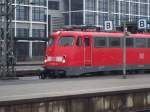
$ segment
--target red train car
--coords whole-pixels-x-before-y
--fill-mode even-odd
[[[50,37],[48,46],[46,50],[46,55],[44,65],[44,72],[42,73],[42,77],[44,78],[48,76],[64,75],[69,76],[78,75],[86,73],[89,73],[103,71],[107,71],[122,70],[123,66],[123,41],[124,33],[119,32],[121,33],[116,32],[112,33],[104,32],[93,32],[73,31],[59,31],[54,33],[52,33],[54,34]],[[126,38],[126,61],[127,67],[126,65],[127,70],[148,69],[150,68],[150,34],[142,34],[138,33],[140,34],[129,34]]]

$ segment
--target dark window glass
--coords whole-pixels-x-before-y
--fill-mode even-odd
[[[121,47],[120,38],[110,38],[109,41],[110,47],[117,47],[115,48],[120,47]]]
[[[27,61],[29,58],[29,42],[16,42],[15,45],[15,52],[17,59],[17,61]]]
[[[150,48],[150,39],[148,39],[148,48]]]
[[[77,46],[81,46],[82,44],[82,39],[83,38],[79,37],[78,36],[76,44]]]
[[[137,3],[132,3],[131,1],[131,12],[129,13],[133,14],[138,15],[139,9],[139,4]]]
[[[98,5],[99,3],[99,10],[102,11],[107,12],[108,10],[108,3],[109,5],[108,0],[99,0]],[[110,1],[111,1],[112,0],[110,0]],[[111,3],[111,5],[112,5],[112,4]]]
[[[33,37],[38,38],[44,38],[45,36],[45,30],[43,29],[34,29],[32,30],[33,32],[32,33]]]
[[[16,0],[16,3],[21,4],[29,4],[29,0]]]
[[[19,20],[29,20],[29,7],[21,6],[17,6],[16,9],[16,19]]]
[[[100,47],[107,47],[107,42],[106,38],[100,37],[95,37],[94,40],[94,47],[97,47],[95,48]]]
[[[46,46],[46,43],[42,42],[33,42],[32,45],[32,49],[33,59],[36,60],[40,60],[44,59],[45,50]]]
[[[85,14],[86,18],[85,19],[85,24],[90,25],[95,25],[96,23],[95,24],[96,17],[96,13],[94,12],[86,12]]]
[[[50,46],[54,45],[55,39],[56,38],[52,37],[49,39],[49,41],[48,45]]]
[[[88,47],[90,44],[90,39],[89,38],[85,38],[85,47]]]
[[[18,27],[16,33],[18,34],[16,35],[19,39],[20,37],[23,38],[28,38],[29,36],[29,29],[19,28]]]
[[[79,25],[83,24],[83,12],[72,12],[71,15],[71,24],[74,25]]]
[[[59,2],[57,1],[48,1],[48,9],[53,10],[59,10]]]
[[[32,4],[35,5],[46,5],[46,0],[32,0]]]
[[[33,21],[39,21],[44,22],[45,20],[45,9],[44,8],[34,7],[33,8],[33,12],[32,10],[33,18],[32,17]]]
[[[69,25],[69,13],[63,13],[63,17],[64,23],[65,25]],[[77,19],[77,21],[78,21],[78,20]]]
[[[135,47],[134,46],[134,42],[133,38],[126,38],[126,47],[131,48]]]
[[[64,4],[64,11],[69,11],[69,0],[63,0]]]
[[[146,39],[142,38],[136,38],[135,44],[136,48],[145,48],[146,46]]]
[[[74,38],[72,37],[61,37],[59,41],[59,45],[62,46],[72,46],[73,44],[73,42]]]
[[[96,7],[96,3],[95,5],[96,1],[97,0],[86,0],[85,4],[85,8],[86,10],[90,10],[95,11]],[[105,1],[106,1],[107,0],[105,0]]]
[[[79,1],[75,0],[71,0],[71,9],[72,11],[79,10],[83,10],[83,0],[77,0]]]

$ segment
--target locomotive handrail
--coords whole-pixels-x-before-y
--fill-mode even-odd
[[[101,28],[102,26],[86,25],[74,25],[70,26],[65,26],[58,30],[56,31],[93,31],[100,32],[101,30]]]

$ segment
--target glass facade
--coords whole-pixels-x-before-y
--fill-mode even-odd
[[[78,0],[80,1],[74,0],[63,0],[64,7],[63,14],[65,22],[65,25],[78,25],[79,23],[83,23],[80,25],[93,25],[104,26],[104,21],[109,20],[113,21],[114,27],[120,26],[123,20],[124,21],[136,21],[141,18],[146,18],[144,19],[150,20],[150,1],[148,0]],[[84,20],[77,20],[79,17],[83,19]],[[74,14],[78,16],[76,16],[72,15]],[[81,21],[83,22],[78,22]]]
[[[45,30],[43,29],[33,29],[32,32],[34,38],[45,38],[46,37],[45,34]]]
[[[15,52],[17,59],[17,61],[28,61],[29,59],[29,42],[16,42],[15,45]]]
[[[51,10],[59,10],[59,2],[57,1],[48,1],[48,9]]]
[[[32,0],[32,4],[34,5],[45,6],[46,4],[46,0]]]
[[[19,4],[29,4],[29,0],[16,0],[16,3]]]
[[[15,51],[17,59],[17,61],[22,61],[39,60],[43,59],[46,44],[45,41],[48,35],[48,0],[16,0],[13,2],[14,7],[16,7],[14,11],[14,16],[13,20],[14,24],[14,30],[13,28],[15,38],[17,40],[15,44]]]
[[[18,34],[16,34],[18,38],[29,38],[29,29],[21,28],[17,28],[16,31],[17,29],[16,33]]]
[[[32,19],[33,21],[37,21],[44,22],[45,20],[45,9],[43,8],[37,7],[33,7],[32,10]]]
[[[46,46],[46,43],[44,42],[33,42],[32,44],[32,48],[33,58],[31,59],[36,60],[41,60],[39,59],[44,58]]]
[[[28,21],[29,19],[29,7],[23,6],[17,6],[16,9],[16,18],[17,20],[21,20]]]

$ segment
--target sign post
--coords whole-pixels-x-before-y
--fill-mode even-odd
[[[127,29],[125,22],[124,24],[123,28],[124,26],[124,31],[123,44],[123,78],[125,79],[127,77],[126,74],[126,43]]]

